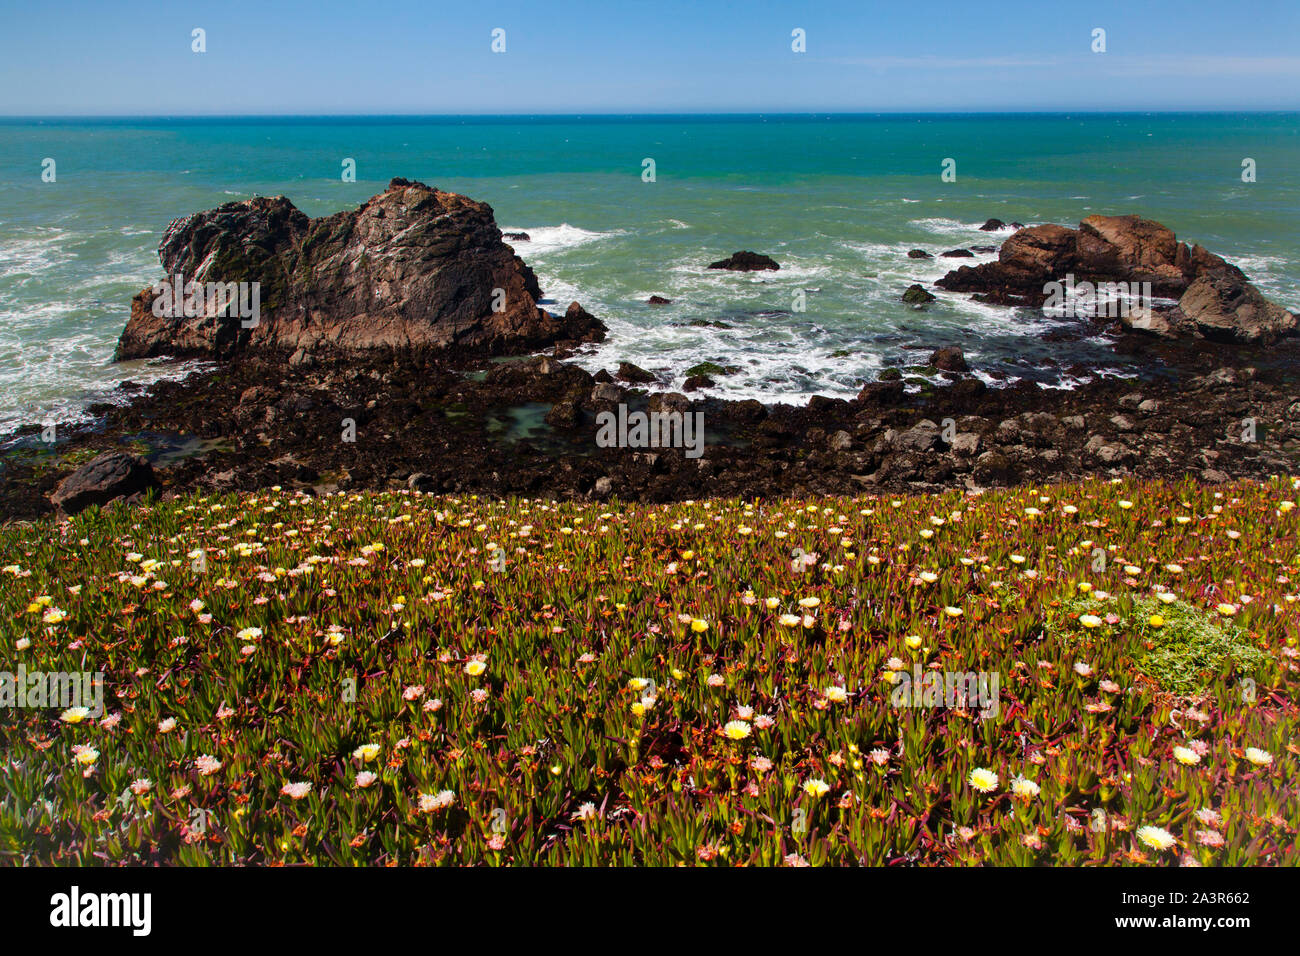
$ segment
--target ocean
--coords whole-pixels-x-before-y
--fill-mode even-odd
[[[955,266],[991,259],[938,259],[944,250],[999,243],[1010,231],[980,232],[985,219],[1074,225],[1087,215],[1139,213],[1237,263],[1267,295],[1289,307],[1300,306],[1300,121],[1296,114],[1089,114],[683,116],[0,120],[0,434],[22,423],[73,419],[127,378],[142,382],[186,373],[193,364],[110,361],[133,294],[161,277],[156,244],[170,219],[236,199],[282,193],[312,217],[356,206],[400,176],[489,202],[502,229],[530,234],[515,250],[536,270],[551,308],[577,300],[610,327],[609,340],[574,359],[592,371],[627,360],[659,373],[676,389],[690,366],[705,361],[738,368],[711,391],[723,397],[801,403],[814,394],[850,397],[884,367],[922,364],[935,345],[960,344],[976,372],[993,384],[1027,378],[1067,388],[1092,375],[1132,374],[1131,359],[1113,353],[1103,336],[1043,338],[1053,327],[1076,325],[1032,311],[988,306],[935,289],[939,300],[918,311],[898,299],[910,283],[928,284]],[[707,264],[742,248],[772,255],[780,271],[742,274],[707,270]],[[1256,160],[1256,182],[1241,181],[1244,158]],[[941,181],[943,160],[955,159],[956,182]],[[343,160],[355,160],[356,182],[342,182]],[[55,160],[55,182],[41,179],[46,158]],[[668,307],[645,304],[652,293],[674,300]],[[908,259],[911,248],[925,248],[936,259]],[[645,159],[654,160],[654,182],[644,181]]]

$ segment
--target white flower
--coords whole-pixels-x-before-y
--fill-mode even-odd
[[[1170,832],[1162,828],[1148,825],[1138,828],[1136,835],[1140,841],[1149,847],[1159,850],[1167,850],[1175,844],[1176,840]]]
[[[1245,749],[1245,756],[1248,761],[1257,766],[1267,766],[1272,764],[1273,758],[1270,752],[1254,747],[1249,747]]]
[[[1011,783],[1011,791],[1017,796],[1028,798],[1036,797],[1040,791],[1039,785],[1032,781],[1022,777],[1018,777]]]

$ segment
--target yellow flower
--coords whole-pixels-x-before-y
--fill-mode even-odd
[[[918,635],[909,635],[904,638],[906,646],[912,649],[916,649],[920,647],[922,643],[922,637]]]
[[[709,626],[706,620],[697,618],[692,620],[691,625],[692,632],[701,633],[707,631]]]
[[[1089,629],[1098,627],[1103,622],[1100,618],[1094,615],[1085,614],[1079,617],[1080,624]]]
[[[1152,615],[1148,621],[1149,626],[1156,629],[1163,627],[1165,622],[1162,616],[1158,615]]]
[[[825,781],[818,778],[813,778],[806,781],[803,786],[804,792],[815,798],[820,798],[830,791],[830,787]]]
[[[1235,615],[1237,613],[1237,609],[1234,605],[1227,603],[1219,603],[1216,608],[1221,615],[1228,617]]]
[[[842,686],[835,685],[825,688],[824,693],[825,697],[830,701],[836,703],[841,703],[847,700],[847,696],[846,689]]]
[[[1127,510],[1133,508],[1133,502],[1126,500],[1121,500],[1117,503],[1121,509]]]
[[[362,745],[356,748],[353,752],[353,756],[365,762],[369,762],[377,757],[381,749],[379,745],[371,743]]]
[[[725,735],[732,740],[740,740],[749,736],[751,729],[750,724],[744,721],[738,720],[732,720],[727,723],[723,729]]]
[[[486,669],[486,665],[483,661],[477,660],[472,660],[467,662],[464,668],[465,673],[471,676],[478,676],[484,673]]]
[[[989,769],[981,768],[974,768],[967,779],[971,787],[983,793],[991,792],[997,788],[999,781],[998,775]]]

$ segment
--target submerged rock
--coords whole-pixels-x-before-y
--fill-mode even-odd
[[[735,271],[746,271],[779,270],[780,266],[775,260],[768,256],[748,251],[738,251],[727,258],[710,264],[707,268]]]
[[[641,384],[648,384],[656,381],[656,375],[630,362],[620,362],[616,374],[617,379],[627,382]]]
[[[960,347],[952,346],[946,346],[938,349],[931,354],[929,364],[943,371],[960,372],[967,372],[968,368],[963,351]]]
[[[936,299],[936,297],[919,284],[913,284],[904,292],[901,298],[903,302],[914,305],[923,305]]]

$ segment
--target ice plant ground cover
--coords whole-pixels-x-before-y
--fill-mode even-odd
[[[1298,864],[1298,481],[1212,487],[1123,481],[921,497],[647,504],[494,501],[400,493],[307,496],[280,490],[87,512],[65,524],[0,528],[3,669],[104,672],[104,714],[27,708],[1,711],[0,850],[6,863],[521,864]],[[998,674],[996,717],[966,707],[896,705],[890,690],[918,664],[935,671]]]

